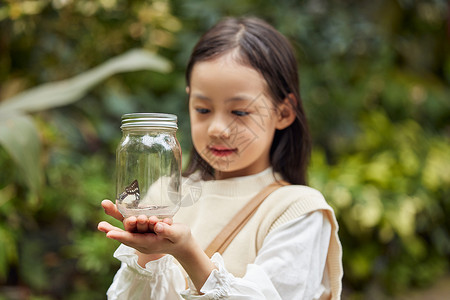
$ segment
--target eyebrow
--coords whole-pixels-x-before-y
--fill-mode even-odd
[[[224,101],[226,102],[245,101],[251,101],[258,97],[252,97],[244,95],[238,95],[236,96],[235,96]],[[211,101],[211,99],[210,98],[199,93],[194,93],[192,96],[197,99],[202,100]]]
[[[233,97],[226,100],[226,102],[245,101],[251,101],[255,99],[255,97],[251,97],[243,95],[239,95],[234,97]]]
[[[192,96],[195,98],[202,100],[206,100],[211,101],[211,99],[199,93],[194,93]]]

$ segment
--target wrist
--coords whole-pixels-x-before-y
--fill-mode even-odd
[[[211,273],[215,269],[217,269],[216,266],[209,258],[200,246],[193,240],[185,247],[183,247],[182,251],[173,254],[174,256],[182,266],[189,276],[191,280],[194,284],[199,293],[201,289]]]
[[[146,264],[151,261],[157,260],[163,257],[165,255],[163,254],[148,254],[142,253],[136,250],[135,252],[138,257],[137,262],[141,267],[145,268]]]

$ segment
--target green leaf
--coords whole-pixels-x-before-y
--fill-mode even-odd
[[[134,49],[111,59],[97,67],[71,78],[57,82],[49,83],[44,84],[21,93],[0,103],[0,113],[9,113],[13,111],[34,112],[65,105],[75,102],[85,95],[88,90],[100,82],[117,73],[141,70],[152,70],[162,72],[169,72],[171,68],[170,63],[164,58],[145,50],[138,49]]]
[[[38,191],[41,184],[41,175],[40,156],[41,150],[39,136],[37,129],[31,117],[17,113],[5,115],[0,116],[0,143],[9,154],[21,171],[24,177],[24,181],[33,193]]]
[[[6,278],[8,274],[8,267],[11,262],[16,262],[18,257],[18,253],[15,240],[13,235],[8,228],[4,227],[0,225],[0,278]]]

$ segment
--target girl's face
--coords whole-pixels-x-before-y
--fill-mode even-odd
[[[190,86],[188,87],[191,130],[194,147],[202,158],[215,169],[216,179],[222,179],[255,174],[264,170],[270,166],[269,154],[275,131],[279,125],[279,117],[272,100],[268,95],[266,83],[263,77],[255,70],[235,62],[230,53],[213,60],[196,63],[192,70]]]

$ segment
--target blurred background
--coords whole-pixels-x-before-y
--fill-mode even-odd
[[[185,90],[184,71],[190,52],[199,36],[224,16],[252,15],[265,19],[289,38],[296,49],[300,69],[301,91],[313,135],[314,148],[309,177],[311,186],[323,192],[337,214],[344,251],[344,299],[420,299],[412,297],[438,284],[447,290],[433,299],[444,299],[448,294],[448,284],[442,284],[449,276],[450,238],[450,37],[449,8],[446,0],[390,0],[368,1],[344,0],[227,0],[209,1],[153,0],[145,1],[105,0],[1,0],[0,9],[0,299],[103,299],[119,264],[112,256],[117,245],[95,229],[100,220],[114,221],[105,216],[100,204],[103,198],[115,199],[115,150],[121,136],[120,115],[129,112],[167,112],[179,115],[178,137],[186,157],[191,147]]]

